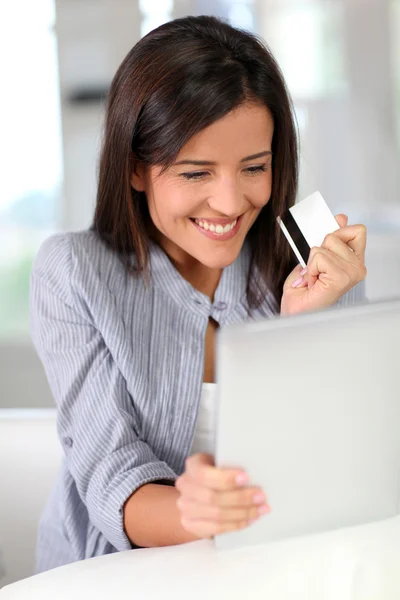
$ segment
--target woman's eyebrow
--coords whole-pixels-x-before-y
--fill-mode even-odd
[[[218,164],[212,161],[202,160],[186,159],[174,163],[174,166],[189,164],[187,165],[208,166],[214,165]],[[259,158],[269,155],[273,155],[271,151],[264,151],[259,153],[258,153],[242,158],[240,162],[245,162]]]

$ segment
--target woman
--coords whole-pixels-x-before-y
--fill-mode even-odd
[[[348,225],[345,215],[338,216],[338,231],[326,238],[322,248],[312,249],[307,272],[293,265],[285,240],[280,235],[275,219],[295,202],[297,183],[297,143],[289,98],[280,71],[268,50],[255,38],[211,17],[190,17],[165,24],[143,38],[128,54],[116,74],[109,93],[94,224],[90,231],[53,236],[42,245],[32,273],[32,334],[57,403],[58,431],[65,453],[61,473],[40,523],[37,564],[38,572],[84,558],[133,548],[178,544],[241,528],[270,511],[266,495],[239,469],[218,469],[208,453],[212,419],[204,423],[206,402],[201,385],[214,382],[214,346],[217,327],[248,319],[320,309],[334,304],[364,278],[365,227]]]

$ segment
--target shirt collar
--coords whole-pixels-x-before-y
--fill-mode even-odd
[[[235,261],[223,270],[219,284],[217,288],[213,302],[205,295],[194,288],[187,280],[182,277],[161,247],[153,241],[150,241],[151,280],[155,288],[160,289],[177,303],[183,307],[207,318],[211,317],[218,322],[225,320],[227,315],[233,310],[246,294],[248,274],[250,265],[251,251],[248,243],[244,244],[239,255]]]

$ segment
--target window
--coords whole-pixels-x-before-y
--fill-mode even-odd
[[[0,202],[0,340],[28,336],[28,301],[29,277],[33,259],[42,240],[56,229],[59,220],[62,171],[60,110],[56,42],[54,30],[55,10],[53,1],[14,0],[7,3],[0,27],[0,68],[2,75],[2,109],[0,113],[0,162],[2,166]]]
[[[339,2],[332,2],[306,1],[302,0],[285,4],[281,6],[279,2],[274,2],[266,8],[263,17],[263,35],[269,44],[277,59],[282,70],[291,93],[297,99],[308,100],[331,94],[336,94],[346,87],[345,55],[343,34],[344,24],[344,16],[343,5]]]

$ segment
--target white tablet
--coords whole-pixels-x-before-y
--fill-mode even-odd
[[[273,511],[245,530],[217,536],[217,548],[228,548],[314,533],[380,520],[398,514],[400,499],[400,300],[379,304],[329,310],[319,313],[272,319],[223,328],[218,336],[217,355],[218,404],[216,442],[216,461],[219,466],[243,467],[249,474],[252,483],[260,485],[266,493]]]

